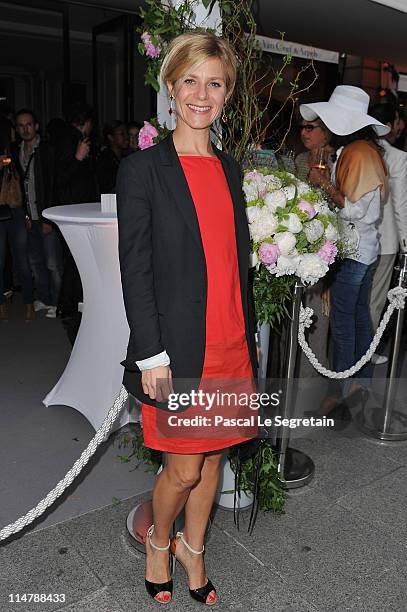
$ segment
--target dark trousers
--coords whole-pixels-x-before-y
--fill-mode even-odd
[[[11,208],[12,219],[5,221],[0,221],[0,304],[5,303],[4,273],[6,260],[6,252],[7,240],[9,243],[13,260],[13,265],[17,270],[22,289],[22,296],[25,304],[31,304],[33,301],[33,287],[32,276],[28,258],[27,233],[25,218],[25,214],[22,208]]]
[[[63,243],[64,261],[64,268],[58,305],[58,309],[61,313],[61,315],[66,317],[73,316],[78,312],[78,302],[83,301],[83,293],[81,279],[76,265],[68,246],[64,239]]]
[[[35,286],[37,294],[37,298],[47,305],[53,306],[57,306],[62,281],[63,271],[63,256],[61,239],[58,228],[54,228],[48,233],[44,234],[42,230],[42,221],[32,221],[31,228],[28,232],[28,251],[30,264],[34,277]]]

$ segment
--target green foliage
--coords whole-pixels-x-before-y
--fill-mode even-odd
[[[289,315],[289,306],[292,301],[294,285],[297,279],[293,276],[288,276],[276,277],[270,274],[264,266],[260,265],[259,269],[255,272],[254,281],[254,296],[256,311],[256,318],[259,323],[266,322],[270,324],[272,329],[277,331],[283,319]]]
[[[133,457],[138,461],[135,470],[143,463],[146,467],[146,471],[151,472],[155,474],[159,468],[162,462],[162,453],[144,446],[143,435],[141,430],[138,426],[135,430],[128,431],[119,435],[118,440],[118,447],[119,449],[130,446],[133,448],[129,455],[118,455],[118,457],[122,463],[130,463]]]
[[[259,509],[263,511],[272,511],[280,514],[284,512],[284,506],[287,496],[284,482],[280,479],[280,475],[278,471],[278,460],[276,454],[266,440],[262,440],[258,451],[261,455],[261,466],[259,474]],[[257,454],[255,456],[242,462],[241,481],[241,489],[247,494],[252,493],[255,480],[257,460]],[[229,458],[232,470],[236,473],[238,464],[236,457],[232,452]]]

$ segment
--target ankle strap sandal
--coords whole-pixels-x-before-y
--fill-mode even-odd
[[[208,605],[213,605],[217,602],[216,594],[216,590],[213,584],[208,577],[207,582],[204,586],[194,589],[189,588],[189,592],[192,598],[201,603]],[[171,551],[176,559],[176,551],[177,539],[181,540],[185,547],[192,553],[196,555],[204,554],[205,546],[203,545],[201,550],[197,550],[193,549],[183,537],[183,532],[177,532],[171,543]],[[208,597],[212,591],[216,595],[208,599]],[[178,560],[184,568],[185,571],[188,572],[186,568],[179,559]]]
[[[148,593],[157,603],[161,604],[165,604],[169,603],[172,599],[173,587],[173,582],[172,577],[169,581],[162,583],[156,583],[149,581],[145,578],[145,583],[146,589]],[[154,549],[160,551],[165,551],[169,550],[170,546],[170,539],[166,547],[160,547],[156,545],[152,542],[151,538],[154,532],[154,525],[151,525],[147,531],[147,536],[150,546]],[[168,593],[161,598],[156,599],[158,595],[164,592]],[[170,568],[171,566],[171,552],[170,554]]]

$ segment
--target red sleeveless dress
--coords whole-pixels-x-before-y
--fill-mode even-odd
[[[206,261],[208,283],[207,287],[206,340],[203,370],[201,380],[220,379],[224,380],[237,379],[240,390],[255,392],[252,384],[253,374],[245,333],[245,326],[242,306],[232,199],[220,159],[213,157],[191,156],[180,156],[180,161],[186,177],[196,210]],[[222,449],[254,437],[257,433],[257,421],[255,426],[223,427],[225,426],[168,427],[169,413],[143,403],[142,408],[142,421],[145,446],[161,451],[184,454],[202,453]],[[213,413],[191,405],[186,411],[176,415],[189,418],[198,415],[211,418]],[[207,389],[204,382],[200,388]],[[216,415],[222,409],[216,408]]]

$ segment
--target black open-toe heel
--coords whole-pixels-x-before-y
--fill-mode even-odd
[[[165,604],[169,603],[172,599],[173,587],[173,582],[172,577],[169,581],[162,583],[156,583],[149,581],[145,578],[145,583],[146,589],[148,593],[156,602],[161,604]],[[154,525],[151,525],[147,531],[147,537],[152,548],[159,551],[165,551],[170,549],[170,540],[167,546],[163,547],[159,547],[152,543],[151,537],[154,531]],[[170,596],[163,599],[157,599],[157,595],[163,592],[169,592]],[[171,551],[170,554],[170,570],[172,570],[171,555]]]
[[[214,605],[217,601],[216,590],[212,583],[208,577],[206,584],[204,586],[194,589],[189,588],[189,592],[192,598],[201,603],[208,605]],[[205,549],[204,545],[200,551],[194,550],[186,541],[183,536],[183,532],[177,532],[176,536],[172,539],[171,544],[171,549],[174,559],[178,560],[183,567],[187,574],[187,569],[183,564],[176,556],[176,551],[177,539],[180,539],[187,549],[192,553],[196,555],[203,554]],[[215,592],[215,599],[212,601],[207,599],[211,592]]]

